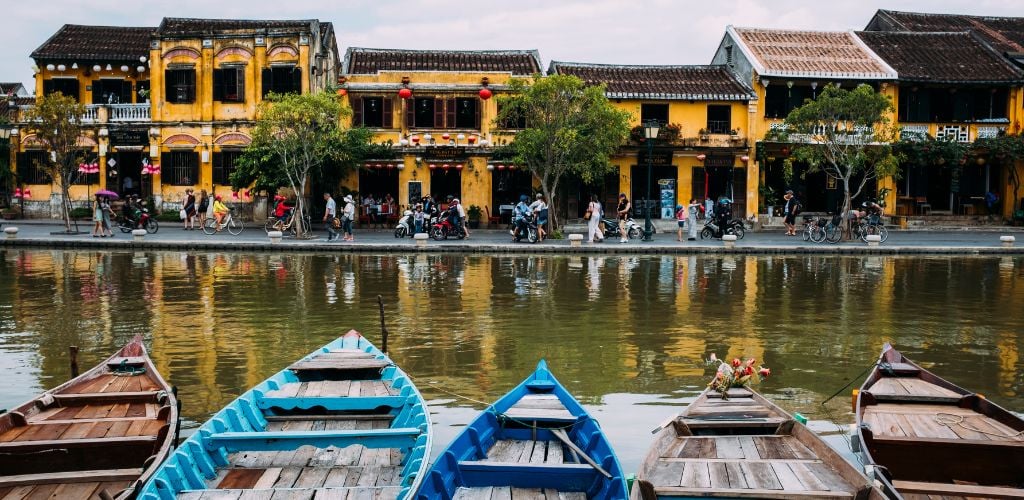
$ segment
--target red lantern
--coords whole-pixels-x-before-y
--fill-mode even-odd
[[[459,171],[463,170],[464,166],[461,164],[456,164],[455,167],[455,169]]]
[[[239,197],[238,193],[239,192],[236,191],[232,192],[232,198],[234,199],[238,199]]]
[[[374,165],[376,169],[380,169],[384,168],[382,164],[378,163]]]
[[[449,133],[443,133],[442,135],[442,139],[446,141],[448,141],[451,137]]]
[[[703,154],[698,154],[696,157],[697,160],[702,162],[706,159],[706,155],[702,153]]]
[[[410,140],[417,146],[420,141],[420,137],[415,135],[410,138]]]
[[[31,193],[30,189],[26,188],[23,192],[23,197],[27,198],[31,197]]]
[[[22,191],[20,187],[15,189],[14,196],[15,198],[19,198],[22,197]]]
[[[491,90],[485,87],[486,88],[482,88],[479,92],[479,96],[481,100],[487,100],[491,98],[493,94]]]
[[[431,170],[435,170],[437,167],[437,165],[435,164],[429,164],[429,169]]]
[[[402,99],[408,99],[412,97],[412,93],[411,89],[407,88],[401,88],[398,93],[398,96]]]
[[[450,167],[450,165],[448,164],[443,164],[441,168],[444,170],[448,170]]]
[[[347,89],[343,88],[338,88],[337,91],[337,95],[339,96],[343,96],[347,95]]]
[[[505,169],[506,168],[504,164],[498,164],[497,167],[498,170],[500,171]]]
[[[790,149],[787,147],[783,147],[781,150],[781,154],[784,156],[788,156],[790,153]]]
[[[476,137],[474,136],[468,136],[467,139],[468,143],[471,145],[475,143],[476,141]]]
[[[389,170],[391,170],[395,168],[395,165],[390,163],[386,165],[386,168]]]
[[[745,163],[749,161],[750,157],[746,155],[744,155],[740,157],[741,161]]]
[[[516,170],[518,168],[514,165],[509,165],[508,167],[510,171]]]

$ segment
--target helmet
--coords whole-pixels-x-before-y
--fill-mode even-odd
[[[526,195],[524,194],[520,196],[520,200],[521,202],[525,202],[529,200],[529,197]]]
[[[863,201],[861,205],[862,208],[868,208],[870,205],[868,201]]]

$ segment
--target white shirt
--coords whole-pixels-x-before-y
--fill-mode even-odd
[[[355,203],[349,202],[344,206],[344,210],[346,217],[350,220],[355,220]]]
[[[332,217],[336,215],[336,201],[332,198],[328,198],[326,205],[326,216]]]
[[[460,218],[465,218],[466,214],[463,206],[460,202],[456,207],[457,207],[457,211]]]

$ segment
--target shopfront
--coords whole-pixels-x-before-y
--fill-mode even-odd
[[[655,150],[651,156],[650,200],[647,198],[648,192],[648,158],[646,150],[641,150],[638,155],[637,164],[631,167],[631,200],[634,218],[645,218],[644,211],[646,207],[650,209],[651,218],[657,219],[673,217],[678,189],[678,168],[672,164],[672,152]]]
[[[143,162],[149,160],[148,151],[149,140],[146,129],[110,129],[108,137],[111,151],[106,158],[107,188],[125,195],[136,194],[145,197],[152,194],[152,175],[142,175]]]

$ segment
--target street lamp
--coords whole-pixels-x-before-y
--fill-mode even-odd
[[[644,210],[645,210],[645,220],[644,241],[652,241],[653,230],[650,211],[651,211],[651,197],[652,171],[652,158],[654,141],[658,136],[660,125],[657,120],[648,120],[644,125],[644,132],[647,145],[647,191]]]

